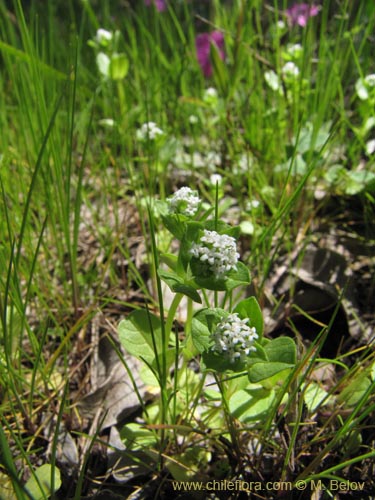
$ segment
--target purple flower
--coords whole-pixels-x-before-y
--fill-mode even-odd
[[[302,27],[305,27],[309,18],[317,15],[319,11],[319,6],[312,4],[304,3],[299,4],[295,4],[286,10],[285,13],[291,25],[298,25]]]
[[[214,31],[211,33],[204,33],[197,35],[195,40],[197,57],[199,64],[205,77],[210,77],[212,74],[212,67],[210,57],[211,44],[215,44],[219,51],[220,59],[224,59],[225,55],[224,50],[224,38],[223,34],[219,31]]]
[[[165,0],[144,0],[146,6],[150,6],[150,5],[154,4],[156,8],[159,12],[166,10],[167,6]]]

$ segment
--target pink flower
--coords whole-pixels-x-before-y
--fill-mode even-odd
[[[299,4],[295,4],[286,10],[285,13],[291,25],[298,25],[302,27],[305,27],[309,18],[317,15],[319,11],[319,6],[312,4],[303,3]]]
[[[225,55],[224,50],[224,38],[223,34],[219,31],[214,31],[211,33],[204,33],[197,35],[195,40],[197,57],[199,64],[205,77],[210,77],[212,74],[212,67],[210,57],[211,44],[215,44],[219,51],[220,59],[224,59]]]
[[[146,6],[150,6],[150,5],[154,4],[156,8],[159,12],[166,10],[167,6],[165,0],[144,0]]]

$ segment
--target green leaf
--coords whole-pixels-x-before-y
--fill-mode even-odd
[[[241,319],[249,318],[249,327],[255,327],[259,338],[263,335],[264,325],[263,317],[261,309],[257,300],[255,297],[250,297],[243,300],[238,303],[233,312],[238,313]]]
[[[61,481],[60,472],[57,467],[52,468],[51,464],[44,464],[35,470],[33,474],[27,482],[25,487],[29,494],[32,496],[33,500],[43,500],[50,497],[51,495],[61,487]],[[53,491],[52,488],[52,477],[53,479]]]
[[[202,303],[201,297],[195,288],[189,284],[185,283],[183,279],[178,275],[174,273],[159,269],[158,272],[159,277],[169,286],[172,291],[176,293],[180,293],[187,296],[197,303]]]
[[[271,406],[275,400],[275,393],[273,390],[269,390],[262,387],[257,387],[253,389],[238,390],[229,400],[229,408],[230,412],[234,417],[242,422],[247,422],[257,420],[267,415]]]
[[[211,334],[216,328],[217,323],[219,323],[224,316],[229,315],[224,310],[217,308],[206,308],[197,312],[192,319],[191,332],[193,344],[197,350],[201,353],[209,349],[211,342],[210,338]]]
[[[178,257],[178,270],[186,271],[192,257],[190,252],[191,248],[193,242],[197,241],[200,233],[203,227],[201,223],[193,221],[187,221],[186,224],[186,230],[181,240],[180,249]]]
[[[161,263],[165,263],[168,267],[174,271],[176,270],[177,264],[177,256],[173,254],[169,253],[161,253],[159,257],[160,264]]]
[[[39,69],[45,73],[45,75],[59,80],[66,80],[70,77],[68,75],[57,70],[53,67],[34,57],[29,54],[14,47],[0,40],[0,51],[7,55],[13,57],[17,60],[26,62],[30,65],[34,64],[38,66]]]
[[[274,377],[273,381],[269,381],[271,385],[275,384],[284,370],[289,370],[295,366],[297,356],[295,343],[290,337],[280,337],[267,342],[263,347],[265,356],[267,357],[268,361],[260,361],[256,351],[254,358],[249,358],[250,367],[249,368],[249,380],[254,383],[256,383]]]
[[[272,340],[265,345],[264,349],[269,360],[273,362],[280,362],[294,365],[296,363],[297,355],[296,346],[294,341],[289,337],[279,337]]]
[[[371,385],[371,380],[367,376],[361,375],[351,380],[348,386],[346,386],[339,396],[337,400],[341,403],[345,403],[346,406],[352,407],[356,405],[361,399],[367,391]]]
[[[187,296],[197,303],[202,303],[202,300],[199,294],[195,288],[189,285],[182,283],[178,284],[177,284],[173,287],[173,291],[177,293],[180,293]]]
[[[237,373],[242,372],[246,370],[246,361],[244,362],[238,359],[233,362],[230,361],[227,357],[222,354],[209,350],[202,353],[202,365],[203,370],[213,370],[220,373],[227,372],[232,372]]]
[[[216,279],[213,275],[208,277],[203,275],[205,271],[207,274],[207,267],[206,263],[202,263],[199,259],[192,259],[191,266],[195,281],[197,283],[198,287],[216,291],[230,291],[239,286],[244,286],[249,284],[251,280],[249,270],[242,262],[238,262],[236,269],[231,271],[222,279]]]
[[[335,185],[336,184],[341,180],[345,178],[346,174],[346,169],[343,165],[339,164],[335,164],[330,166],[324,174],[324,177],[327,182],[331,185]]]
[[[249,369],[249,378],[250,382],[255,383],[265,380],[280,374],[285,370],[293,368],[294,364],[285,363],[279,362],[259,362],[252,365]]]
[[[366,190],[375,191],[375,175],[373,172],[365,171],[348,171],[345,184],[345,193],[349,195],[354,195]]]
[[[141,450],[145,448],[150,448],[154,447],[157,443],[157,436],[155,432],[137,423],[130,423],[121,428],[120,435],[122,440],[127,448],[133,451],[137,450]]]
[[[211,453],[208,448],[199,446],[193,446],[188,448],[182,453],[173,455],[173,459],[167,459],[165,465],[175,480],[184,482],[187,481],[191,481],[200,477],[200,471],[207,468],[207,465],[211,459]]]
[[[126,77],[129,67],[129,61],[125,54],[121,53],[116,53],[111,56],[110,65],[110,75],[113,80],[121,80]]]
[[[131,313],[127,319],[123,320],[119,323],[118,330],[120,342],[127,351],[139,359],[144,359],[151,364],[156,357],[154,348],[153,339],[154,338],[157,354],[161,353],[162,348],[161,341],[161,323],[160,319],[151,313],[145,310],[138,310]]]
[[[3,500],[16,500],[17,498],[12,485],[12,481],[10,477],[0,471],[0,499]]]
[[[315,382],[310,382],[307,388],[303,391],[304,397],[304,401],[307,407],[311,412],[315,411],[324,400],[326,405],[329,402],[328,397],[328,393],[321,387]]]
[[[181,214],[167,214],[162,216],[162,220],[164,225],[178,240],[182,240],[186,230],[186,223],[188,219],[187,217]]]
[[[248,269],[246,265],[242,262],[238,262],[235,270],[229,272],[227,276],[226,284],[225,289],[226,291],[230,291],[239,286],[245,286],[250,284],[251,280],[250,274]]]

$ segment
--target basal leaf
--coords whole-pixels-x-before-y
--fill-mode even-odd
[[[27,482],[25,486],[26,489],[33,499],[34,500],[43,500],[50,497],[53,493],[59,489],[61,485],[61,478],[59,469],[55,466],[52,470],[52,466],[49,464],[44,464],[35,470],[34,473]],[[52,477],[53,479],[53,485],[52,482]]]
[[[144,359],[151,364],[155,358],[154,345],[154,341],[158,353],[161,353],[161,323],[159,318],[145,310],[138,310],[131,313],[127,319],[123,320],[119,323],[118,330],[120,342],[127,351],[139,359]]]
[[[256,420],[258,420],[267,414],[275,399],[275,392],[261,387],[252,389],[239,390],[229,399],[229,410],[234,417],[242,422],[246,422]]]

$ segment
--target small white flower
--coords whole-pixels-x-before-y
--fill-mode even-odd
[[[216,89],[214,87],[210,87],[205,90],[205,97],[212,98],[216,98],[218,97],[218,93]]]
[[[197,124],[199,121],[199,120],[198,116],[194,115],[190,115],[189,118],[189,123],[193,125]]]
[[[259,200],[255,199],[251,200],[249,200],[246,205],[247,210],[257,209],[260,205],[260,204]]]
[[[302,45],[298,43],[294,44],[288,44],[286,50],[287,54],[292,57],[295,58],[299,58],[302,54],[303,48],[302,50]]]
[[[113,37],[113,33],[107,30],[103,29],[98,29],[96,33],[95,39],[98,44],[101,45],[107,45],[112,41]]]
[[[212,105],[216,105],[218,100],[218,91],[213,87],[208,87],[204,92],[203,97],[203,101],[207,104]]]
[[[176,191],[173,196],[167,199],[171,211],[175,213],[179,213],[188,216],[194,216],[198,209],[201,201],[198,196],[197,192],[188,187],[183,187]]]
[[[230,271],[236,269],[237,263],[240,256],[236,248],[236,241],[233,237],[226,235],[221,235],[215,231],[204,230],[204,233],[199,242],[192,245],[191,252],[192,256],[207,264],[208,268],[214,275],[216,279],[222,279]]]
[[[372,155],[375,151],[375,139],[372,139],[366,143],[366,153],[368,156]]]
[[[164,135],[164,132],[153,122],[146,122],[137,130],[136,135],[138,140],[141,141],[145,141],[149,140],[153,141],[160,137]]]
[[[211,348],[213,351],[223,355],[228,358],[231,363],[233,363],[237,360],[244,361],[251,351],[255,351],[254,341],[258,338],[258,335],[255,328],[247,325],[250,319],[240,319],[237,313],[233,313],[221,319],[217,326],[215,332],[211,335],[215,343]]]
[[[108,56],[108,55],[103,52],[99,52],[96,57],[96,61],[99,71],[103,77],[108,78],[110,75],[110,66],[111,62],[109,57]]]
[[[216,183],[218,186],[222,185],[223,179],[221,175],[219,174],[212,174],[210,177],[210,183],[214,186],[216,186]]]
[[[277,74],[272,70],[264,72],[264,76],[265,80],[268,85],[271,89],[275,91],[279,91],[281,90],[281,86],[279,78]]]
[[[365,100],[369,99],[370,95],[370,93],[375,86],[375,74],[370,74],[366,76],[366,77],[358,79],[355,85],[355,88],[358,96],[361,100]]]
[[[375,87],[375,74],[368,74],[364,79],[366,85],[371,88]]]
[[[113,128],[115,125],[115,121],[111,118],[104,118],[100,120],[99,119],[99,124],[104,127]]]
[[[282,74],[286,77],[297,77],[299,74],[299,69],[294,62],[290,61],[283,66],[282,70]]]

